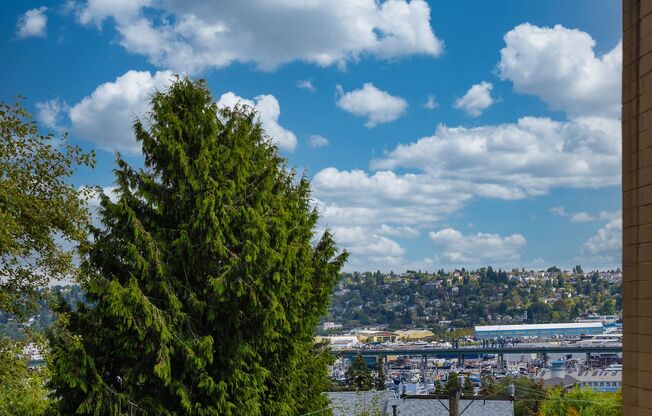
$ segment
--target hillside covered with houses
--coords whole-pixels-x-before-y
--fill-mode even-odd
[[[495,270],[491,267],[469,270],[438,271],[433,273],[409,270],[404,273],[363,272],[343,273],[339,284],[334,293],[329,312],[321,328],[322,333],[352,329],[357,327],[374,326],[391,329],[406,328],[429,328],[438,333],[485,324],[535,323],[564,322],[580,319],[589,314],[615,315],[621,310],[621,270],[584,272],[579,265],[568,271],[553,267],[540,271],[529,271],[516,269],[509,271]]]

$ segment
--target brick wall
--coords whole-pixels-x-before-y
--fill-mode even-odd
[[[623,0],[622,138],[623,238],[623,308],[624,332],[623,415],[652,416],[652,0]]]

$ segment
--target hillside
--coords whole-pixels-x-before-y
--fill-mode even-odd
[[[540,272],[517,270],[507,272],[489,267],[474,271],[458,270],[447,273],[440,271],[436,273],[409,271],[400,275],[392,273],[344,273],[340,283],[334,294],[328,316],[323,320],[342,324],[342,329],[376,325],[393,329],[413,327],[432,328],[436,330],[453,327],[460,328],[481,324],[514,323],[541,323],[570,321],[588,313],[615,314],[621,309],[621,276],[619,270],[603,272],[584,273],[579,266],[574,271],[564,272],[554,267]]]

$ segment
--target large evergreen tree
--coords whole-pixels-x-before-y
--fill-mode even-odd
[[[443,385],[439,379],[438,378],[435,382],[434,387],[434,391],[436,395],[441,396],[446,394],[445,390]]]
[[[374,383],[373,376],[365,361],[363,356],[359,353],[358,354],[347,370],[345,374],[347,385],[359,391],[364,391],[371,390]]]
[[[94,243],[83,264],[84,286],[90,305],[66,311],[51,333],[52,388],[59,399],[62,414],[233,415],[294,415],[327,407],[327,401],[321,394],[327,383],[326,362],[330,356],[313,343],[313,331],[326,307],[347,253],[339,254],[328,231],[316,241],[314,233],[319,214],[311,208],[309,182],[288,169],[250,108],[218,109],[204,82],[176,80],[167,91],[153,94],[148,122],[135,120],[134,131],[142,146],[145,168],[136,170],[117,155],[117,201],[102,197],[100,215],[104,226],[94,232]]]
[[[451,371],[448,375],[448,377],[445,386],[446,391],[450,393],[451,392],[457,390],[459,386],[459,377],[457,372],[453,371]]]
[[[475,387],[473,383],[468,376],[463,378],[464,379],[462,387],[462,394],[472,396],[476,395],[475,394]]]
[[[376,370],[375,378],[374,382],[374,386],[376,390],[386,390],[386,376],[384,368],[384,361],[382,357],[377,357],[376,366],[375,370]]]

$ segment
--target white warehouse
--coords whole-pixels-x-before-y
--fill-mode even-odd
[[[475,326],[475,337],[479,339],[510,338],[533,337],[570,336],[574,336],[596,334],[600,334],[604,331],[602,322],[587,322],[585,323],[561,323],[539,324],[505,325],[479,326]]]

